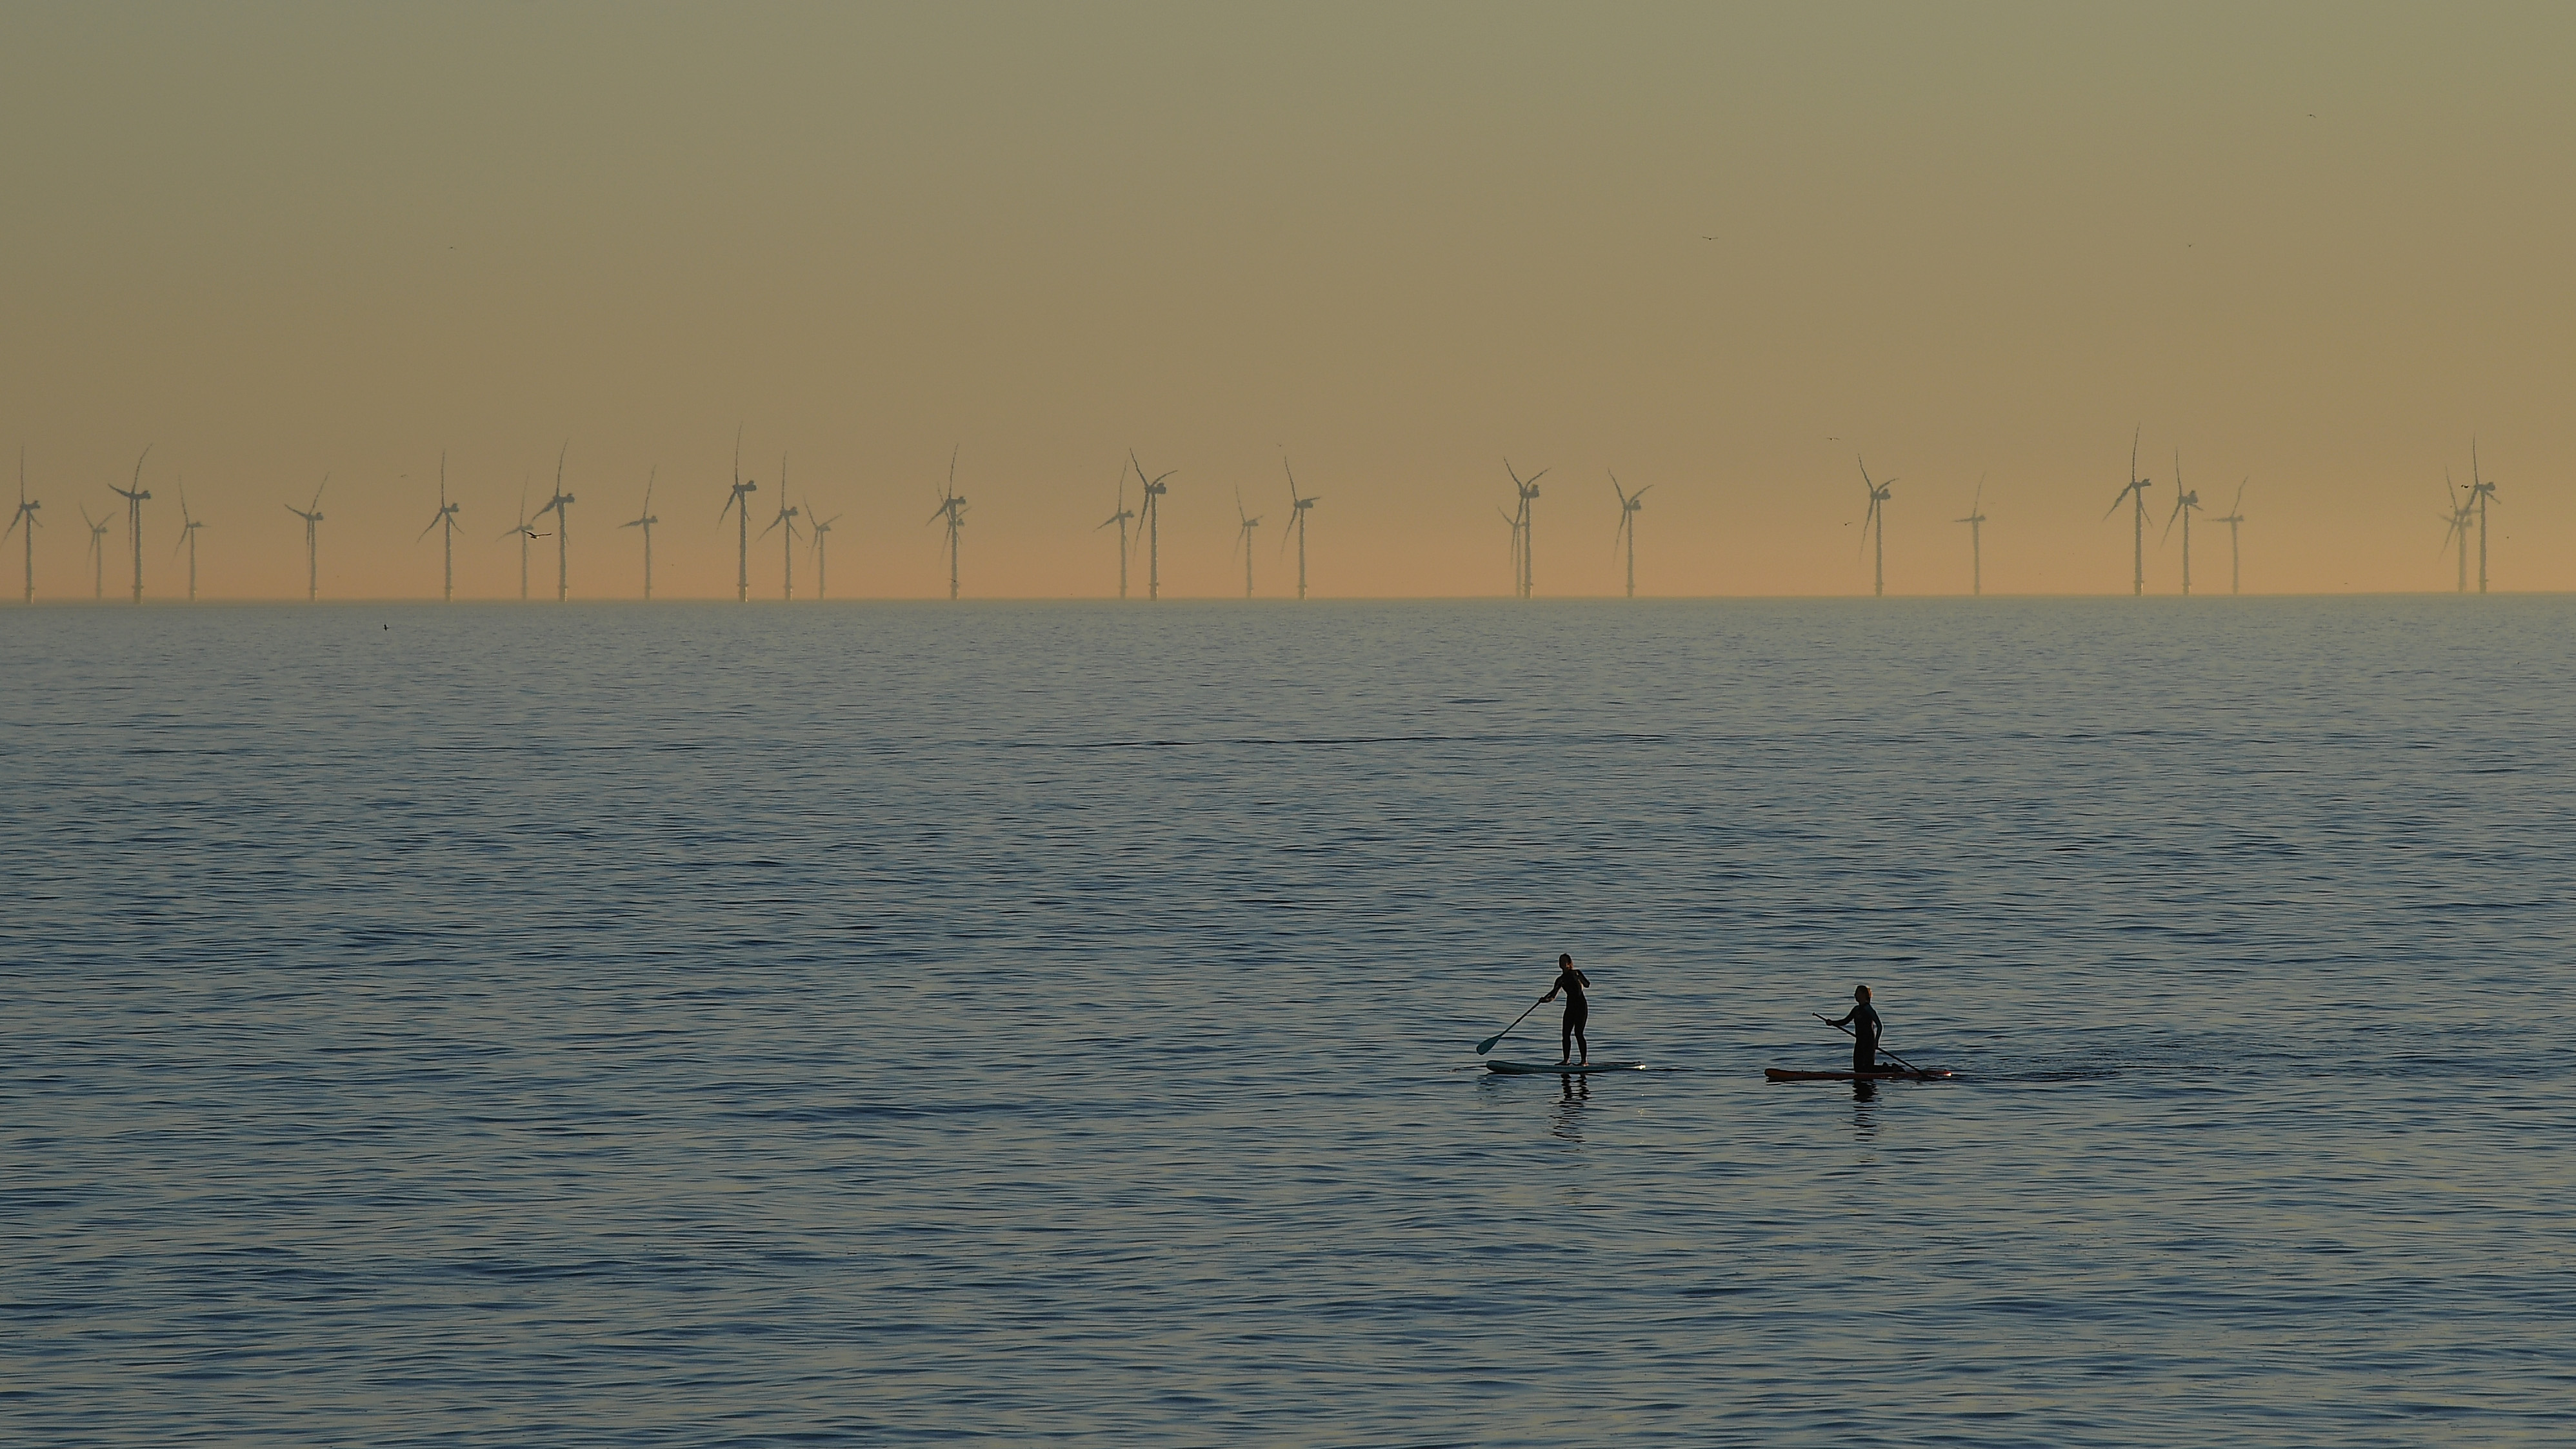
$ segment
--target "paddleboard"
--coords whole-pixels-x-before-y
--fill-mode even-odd
[[[1586,1063],[1554,1064],[1520,1063],[1490,1060],[1483,1064],[1490,1072],[1515,1075],[1530,1074],[1556,1074],[1567,1075],[1622,1071],[1643,1070],[1644,1064],[1639,1061],[1622,1061],[1600,1060]]]
[[[1764,1070],[1768,1081],[1868,1081],[1891,1080],[1932,1080],[1952,1078],[1955,1074],[1947,1070],[1912,1071],[1908,1070],[1886,1070],[1858,1073],[1847,1070],[1833,1071],[1818,1071],[1771,1068]]]

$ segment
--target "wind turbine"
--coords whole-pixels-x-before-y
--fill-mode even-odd
[[[814,593],[818,602],[826,598],[826,537],[843,514],[835,514],[829,519],[821,519],[809,498],[804,507],[815,557],[816,588]]]
[[[1095,527],[1095,532],[1115,525],[1119,531],[1119,575],[1118,598],[1124,601],[1128,595],[1129,553],[1127,523],[1139,515],[1125,505],[1123,490],[1126,471],[1123,465],[1118,482],[1118,508],[1110,517]]]
[[[939,506],[927,521],[946,520],[946,535],[950,560],[950,600],[957,600],[959,590],[958,573],[959,537],[968,500],[955,492],[954,477],[957,452],[953,447],[949,478]]]
[[[39,523],[36,515],[42,504],[26,498],[24,461],[25,455],[22,447],[19,475],[19,501],[7,530],[0,532],[0,540],[4,540],[8,533],[18,531],[21,524],[25,524],[24,559],[24,602],[32,605],[32,533]]]
[[[1307,595],[1306,543],[1307,513],[1319,500],[1320,495],[1301,497],[1297,492],[1292,469],[1283,455],[1283,468],[1286,472],[1292,500],[1292,513],[1289,527],[1295,531],[1298,553],[1297,598],[1302,601]],[[1283,528],[1282,541],[1283,554],[1287,543],[1287,530]]]
[[[648,602],[652,596],[652,559],[651,528],[660,521],[650,512],[650,497],[658,468],[657,464],[648,474],[648,485],[644,496],[642,517],[619,525],[620,529],[628,527],[639,527],[643,529],[644,553],[644,574],[643,597]]]
[[[1519,559],[1518,596],[1523,599],[1530,599],[1534,594],[1533,546],[1533,512],[1531,504],[1541,493],[1536,484],[1549,470],[1543,468],[1526,480],[1520,478],[1505,457],[1506,473],[1513,479],[1518,495],[1517,534],[1519,541]]]
[[[1613,472],[1610,477],[1621,504],[1621,515],[1614,532],[1614,549],[1619,545],[1621,535],[1625,535],[1626,551],[1626,597],[1633,599],[1635,590],[1634,561],[1636,524],[1635,516],[1641,509],[1643,496],[1653,485],[1642,486],[1637,495],[1626,495]]]
[[[2446,515],[2447,525],[2442,545],[2449,548],[2455,535],[2458,543],[2458,572],[2457,591],[2465,595],[2467,582],[2467,552],[2470,521],[2475,517],[2475,511],[2465,503],[2446,471],[2445,484],[2451,507]]]
[[[94,600],[103,600],[103,537],[112,525],[112,519],[102,520],[92,520],[87,513],[85,504],[80,506],[80,511],[89,531],[89,552],[94,558]]]
[[[2182,563],[2182,595],[2187,598],[2191,591],[2190,548],[2191,514],[2201,507],[2196,491],[2183,491],[2178,451],[2175,456],[2174,485],[2177,491],[2176,503],[2160,541],[2170,537],[2176,519],[2180,521],[2183,532]]]
[[[414,542],[426,538],[431,531],[443,528],[443,602],[452,602],[453,579],[452,558],[456,516],[461,509],[461,504],[449,502],[445,492],[445,454],[442,450],[439,479],[440,506],[430,522]],[[193,577],[193,556],[192,552],[192,581]]]
[[[1167,491],[1165,480],[1177,470],[1168,470],[1165,474],[1148,477],[1131,450],[1130,460],[1144,486],[1140,505],[1149,558],[1148,599],[1153,602],[1159,600],[1159,521],[1160,501]]]
[[[149,457],[150,445],[138,458],[131,489],[114,489],[111,484],[111,491],[126,499],[128,504],[128,516],[127,523],[133,558],[132,602],[139,604],[142,598],[140,518],[140,505],[151,498],[151,494],[140,487],[140,474],[144,459]]]
[[[2142,434],[2142,427],[2133,438],[2133,457],[2129,481],[2104,516],[2106,520],[2117,511],[2123,501],[2133,501],[2134,563],[2133,594],[2143,596],[2143,538],[2144,490],[2151,486],[2151,480],[2138,477],[2136,470],[2138,439]]]
[[[1870,532],[1875,524],[1874,595],[1883,597],[1883,558],[1884,504],[1890,497],[1890,490],[1896,478],[1872,482],[1866,471],[1865,462],[1861,462],[1860,469],[1869,499],[1862,524],[1864,532]]]
[[[1524,522],[1515,512],[1503,510],[1498,507],[1497,512],[1510,529],[1510,564],[1512,576],[1512,593],[1515,598],[1521,597],[1523,534]]]
[[[521,556],[521,602],[527,601],[529,588],[529,570],[528,545],[531,540],[546,536],[533,530],[526,511],[527,480],[523,477],[522,491],[519,503],[519,521],[513,529],[504,532],[499,538],[518,537]]]
[[[1260,517],[1245,515],[1238,488],[1237,495],[1239,526],[1237,541],[1243,553],[1246,569],[1246,599],[1253,597],[1253,543],[1254,533],[1261,521]]]
[[[2479,591],[2482,595],[2488,592],[2488,505],[2495,495],[2495,481],[2483,479],[2479,473],[2476,444],[2473,438],[2472,448],[2473,482],[2468,494],[2468,504],[2476,509],[2478,528],[2478,575]]]
[[[795,521],[801,512],[798,508],[787,504],[785,499],[786,477],[786,457],[782,453],[782,464],[779,478],[780,490],[780,508],[772,523],[765,528],[761,537],[765,539],[768,533],[784,527],[782,542],[783,559],[782,600],[792,602],[792,563],[793,549],[800,533]]]
[[[756,482],[745,482],[740,475],[741,429],[738,425],[733,482],[730,494],[719,516],[719,524],[727,512],[736,513],[738,524],[738,569],[737,590],[738,602],[748,602],[747,547],[748,543],[746,495],[757,490]]]
[[[558,540],[558,603],[568,600],[568,506],[577,500],[563,491],[564,456],[568,455],[568,440],[559,454],[557,478],[553,494],[536,516],[541,517],[550,511],[557,516],[558,524],[555,534]]]
[[[1984,477],[1982,476],[1973,496],[1970,515],[1953,521],[1971,526],[1972,552],[1972,596],[1981,596],[1981,524],[1987,520],[1980,507]]]
[[[187,508],[183,478],[179,483],[179,497],[183,518],[180,541],[188,553],[188,576],[187,599],[193,605],[197,594],[197,566],[195,533],[206,525],[192,516]],[[174,555],[178,550],[178,546],[174,546]]]
[[[2241,593],[2241,575],[2239,567],[2238,536],[2239,525],[2245,520],[2241,512],[2241,500],[2249,478],[2240,481],[2240,489],[2226,516],[2212,521],[2227,524],[2230,529],[2231,559],[2231,594]]]
[[[328,481],[327,473],[306,510],[297,510],[290,504],[285,505],[286,509],[304,520],[308,554],[308,602],[314,602],[318,595],[318,563],[317,524],[324,519],[318,510],[319,499]]]

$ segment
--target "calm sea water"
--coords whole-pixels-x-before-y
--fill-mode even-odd
[[[2366,600],[1605,604],[41,609],[0,616],[0,1293],[0,1437],[56,1445],[648,1445],[2531,1444],[2576,1442],[2576,1049],[2570,1041],[2576,600]],[[1471,1048],[1545,988],[1560,949],[1595,978],[1594,1048],[1666,1069],[1583,1083],[1481,1074]],[[1821,1023],[1871,983],[1899,1053],[1964,1074],[1944,1085],[1765,1085],[1759,1069],[1847,1058]],[[1553,1058],[1552,1007],[1498,1054]]]

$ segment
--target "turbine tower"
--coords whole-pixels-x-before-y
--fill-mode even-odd
[[[1970,515],[1953,521],[1970,526],[1972,546],[1972,596],[1982,596],[1981,567],[1981,524],[1988,519],[1981,512],[1982,483],[1986,480],[1982,477],[1973,496]]]
[[[93,520],[87,515],[85,504],[80,506],[80,511],[89,531],[88,551],[94,560],[94,600],[103,600],[103,537],[112,526],[112,518],[103,520]]]
[[[1897,479],[1874,481],[1870,480],[1863,461],[1860,466],[1868,499],[1862,526],[1865,533],[1871,533],[1874,525],[1875,552],[1874,567],[1874,596],[1883,597],[1883,558],[1884,504],[1889,498],[1892,485]]]
[[[2183,533],[2182,548],[2182,596],[2189,597],[2191,590],[2190,541],[2192,512],[2201,508],[2196,491],[2184,491],[2178,452],[2175,456],[2174,485],[2177,491],[2176,503],[2159,544],[2171,535],[2176,519],[2180,521]]]
[[[2457,591],[2465,595],[2467,587],[2467,552],[2471,522],[2475,517],[2475,510],[2468,506],[2446,472],[2445,484],[2451,505],[2446,515],[2447,525],[2442,547],[2449,548],[2456,536],[2458,546],[2458,566]]]
[[[568,440],[559,454],[558,474],[553,494],[536,516],[541,517],[550,512],[557,516],[558,562],[558,602],[568,601],[568,506],[577,500],[563,491],[564,460],[568,452]]]
[[[1131,462],[1144,486],[1141,504],[1142,524],[1148,546],[1148,601],[1159,600],[1159,521],[1160,501],[1167,491],[1165,480],[1178,470],[1168,470],[1165,474],[1148,477],[1131,450]]]
[[[318,510],[319,499],[328,481],[327,473],[306,510],[297,510],[290,504],[285,505],[288,511],[303,519],[308,553],[308,602],[314,602],[318,595],[318,563],[317,524],[324,519]]]
[[[505,539],[517,536],[520,548],[521,580],[520,601],[527,602],[529,590],[529,568],[528,545],[531,540],[547,536],[534,530],[529,521],[526,508],[527,483],[523,476],[522,491],[518,507],[519,521],[516,526],[498,537]]]
[[[945,518],[945,529],[950,561],[950,601],[956,601],[959,591],[959,537],[968,500],[955,492],[954,479],[957,451],[953,448],[949,479],[938,507],[927,521],[935,522]]]
[[[181,541],[188,555],[188,572],[187,601],[192,604],[197,600],[197,566],[195,533],[206,525],[192,516],[187,508],[183,478],[179,484],[179,497],[183,518]],[[174,546],[174,555],[178,550],[178,546]]]
[[[738,517],[738,563],[737,594],[738,602],[748,602],[747,547],[748,543],[746,495],[757,490],[756,482],[746,482],[740,475],[740,454],[741,430],[738,425],[737,441],[732,488],[723,510],[720,510],[719,521],[730,511]]]
[[[1518,497],[1518,511],[1516,519],[1519,570],[1517,596],[1526,600],[1534,595],[1532,503],[1541,493],[1536,484],[1550,470],[1542,469],[1525,480],[1520,478],[1505,457],[1506,473],[1513,479]]]
[[[139,604],[142,598],[140,516],[140,504],[153,496],[140,487],[140,471],[151,448],[148,444],[135,467],[132,489],[110,489],[127,500],[127,525],[133,560],[132,602]]]
[[[782,551],[783,557],[782,600],[792,602],[792,562],[793,550],[800,534],[796,521],[801,511],[785,502],[786,474],[786,458],[783,453],[779,478],[780,490],[780,507],[771,524],[765,527],[761,537],[765,539],[769,532],[780,530],[783,524]]]
[[[456,517],[462,505],[448,501],[445,490],[445,454],[442,450],[439,476],[440,506],[430,522],[414,542],[426,538],[431,531],[444,528],[443,547],[443,577],[442,602],[452,602],[453,582],[453,536],[456,526]],[[193,577],[193,556],[192,552],[192,581]]]
[[[2473,438],[2472,448],[2473,482],[2466,502],[2476,510],[2478,530],[2478,587],[2482,595],[2488,592],[2488,505],[2495,495],[2495,481],[2482,479],[2478,466],[2476,442]]]
[[[817,602],[826,598],[826,537],[843,514],[835,514],[829,519],[821,519],[809,498],[804,506],[814,553],[816,578],[815,595]]]
[[[7,530],[0,532],[0,540],[5,540],[8,533],[18,531],[22,523],[25,527],[24,554],[24,584],[23,603],[32,604],[33,593],[32,578],[32,533],[39,523],[36,515],[42,504],[26,498],[23,446],[19,474],[19,500]]]
[[[1518,599],[1521,595],[1523,535],[1524,521],[1514,512],[1498,508],[1497,513],[1510,530],[1510,553],[1509,557],[1512,579],[1512,596]]]
[[[1115,525],[1118,529],[1119,569],[1118,598],[1123,601],[1128,597],[1129,575],[1129,551],[1127,523],[1139,516],[1125,505],[1123,492],[1126,469],[1123,464],[1118,483],[1117,511],[1095,528],[1095,532]]]
[[[1237,542],[1243,554],[1246,570],[1246,587],[1245,598],[1253,598],[1253,544],[1254,532],[1261,523],[1260,517],[1245,515],[1238,488],[1237,497],[1239,524]]]
[[[2241,512],[2241,500],[2249,478],[2240,481],[2240,489],[2226,516],[2212,520],[2227,525],[2230,529],[2231,561],[2231,594],[2241,593],[2241,575],[2239,567],[2238,536],[2239,525],[2245,520]]]
[[[2123,501],[2133,501],[2134,564],[2133,595],[2143,596],[2143,538],[2144,490],[2151,486],[2151,480],[2138,477],[2136,471],[2137,440],[2142,434],[2142,427],[2133,438],[2133,457],[2129,481],[2104,516],[2106,520],[2117,511]]]
[[[1306,541],[1307,514],[1321,496],[1300,496],[1297,492],[1292,469],[1283,455],[1283,469],[1286,470],[1292,501],[1291,523],[1282,532],[1282,552],[1286,549],[1288,528],[1295,532],[1298,553],[1297,598],[1302,601],[1307,595]]]
[[[1636,515],[1641,509],[1643,496],[1653,485],[1642,486],[1637,495],[1626,495],[1613,472],[1610,477],[1621,504],[1621,515],[1614,532],[1614,550],[1619,546],[1621,535],[1625,535],[1626,555],[1626,597],[1633,599],[1635,591],[1635,554]]]
[[[644,557],[643,598],[649,602],[652,596],[652,559],[651,528],[660,521],[650,512],[650,497],[658,470],[657,464],[648,474],[648,482],[643,502],[642,517],[619,525],[620,529],[639,526],[643,531]]]

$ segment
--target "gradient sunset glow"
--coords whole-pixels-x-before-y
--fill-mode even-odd
[[[19,6],[4,14],[8,297],[0,446],[25,450],[40,602],[91,597],[80,509],[107,516],[106,596],[122,598],[129,568],[120,498],[144,449],[146,597],[184,594],[178,490],[197,519],[204,597],[302,598],[305,506],[324,477],[317,590],[324,599],[437,598],[440,456],[458,512],[457,598],[518,597],[517,509],[545,503],[562,453],[573,599],[636,598],[645,479],[654,475],[656,597],[731,598],[737,555],[726,503],[739,427],[756,535],[786,497],[831,517],[834,597],[945,597],[940,495],[955,450],[966,597],[1108,597],[1118,582],[1112,515],[1129,454],[1171,478],[1160,542],[1165,597],[1240,597],[1237,491],[1257,530],[1256,593],[1293,594],[1285,458],[1308,495],[1317,596],[1502,596],[1512,588],[1506,467],[1548,470],[1535,510],[1535,595],[1616,596],[1624,582],[1612,481],[1653,488],[1636,522],[1640,596],[1868,594],[1860,462],[1891,484],[1885,539],[1889,594],[1966,594],[1969,503],[1981,481],[1987,593],[2128,593],[2131,527],[2104,514],[2128,479],[2133,432],[2151,488],[2147,591],[2178,589],[2178,541],[2160,544],[2175,465],[2215,518],[2243,480],[2247,593],[2450,590],[2443,479],[2498,478],[2490,568],[2499,591],[2576,588],[2572,452],[2576,16],[2562,7],[1527,6],[243,7]],[[2226,591],[2226,530],[2195,534],[2196,593]],[[753,598],[779,597],[777,535],[749,551]],[[531,597],[553,597],[553,539],[533,551]]]

